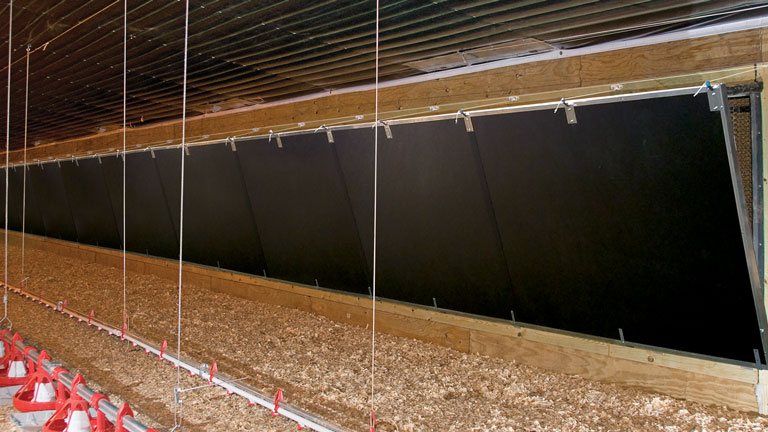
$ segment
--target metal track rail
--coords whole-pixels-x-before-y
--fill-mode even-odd
[[[142,348],[149,354],[161,355],[161,349],[140,337],[120,330],[67,307],[61,307],[57,304],[8,284],[9,291],[53,309],[81,322],[87,322],[110,335],[115,336]],[[218,372],[212,378],[212,383],[223,388],[229,393],[241,396],[247,400],[250,405],[258,404],[274,412],[275,407],[274,397],[241,382],[235,381],[223,374]],[[351,432],[350,430],[330,423],[317,416],[288,403],[281,402],[277,408],[276,413],[296,422],[299,426],[320,432]],[[187,370],[192,374],[208,379],[207,373],[201,371],[194,361],[189,359],[179,359],[171,353],[163,352],[161,357],[174,365]],[[103,411],[112,422],[115,417],[118,409],[110,404],[109,412]],[[147,427],[143,429],[128,429],[132,432],[147,432]],[[78,386],[78,394],[83,395],[80,391],[82,386]],[[67,383],[68,388],[71,384],[71,377]],[[86,388],[90,392],[89,396],[93,394],[91,390]],[[0,281],[0,287],[4,286]]]

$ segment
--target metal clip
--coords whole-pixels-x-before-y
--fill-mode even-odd
[[[392,139],[393,137],[389,124],[382,120],[378,120],[378,125],[380,125],[384,127],[385,133],[387,139]]]
[[[184,149],[184,153],[185,151],[186,156],[190,156],[189,148],[189,144],[185,143],[183,144],[182,145]]]
[[[576,124],[577,120],[574,106],[568,103],[565,98],[561,98],[553,113],[556,113],[561,105],[565,107],[566,116],[568,124]]]
[[[474,132],[474,130],[472,122],[469,114],[460,109],[457,113],[456,116],[455,123],[458,123],[458,119],[461,115],[464,119],[465,127],[467,132]]]
[[[151,154],[151,156],[154,160],[156,158],[155,153],[153,148],[149,147],[149,150]]]
[[[623,89],[623,84],[619,83],[615,83],[617,84],[611,84],[610,86],[610,90],[613,91],[618,91]]]
[[[316,133],[322,130],[326,131],[327,138],[329,143],[335,143],[334,138],[331,130],[324,125],[322,125],[316,129],[315,132]]]
[[[98,161],[101,166],[102,163],[101,156],[99,155],[96,156]]]
[[[279,134],[273,132],[273,130],[269,130],[270,133],[268,141],[270,143],[273,136],[277,139],[276,140],[278,148],[283,148],[283,146],[281,138]]]
[[[234,137],[227,137],[226,140],[227,143],[229,143],[233,152],[236,152],[237,150]]]
[[[59,168],[61,167],[60,160],[58,159],[56,159],[57,164]]]
[[[429,111],[439,111],[440,109],[440,107],[436,105],[434,105],[429,107]]]
[[[520,99],[519,96],[509,96],[508,100],[510,101],[508,102],[519,102]]]
[[[79,167],[79,163],[77,159],[73,156],[72,157],[72,162],[76,164],[75,165]]]

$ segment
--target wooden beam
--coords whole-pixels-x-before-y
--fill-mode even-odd
[[[768,408],[766,398],[757,396],[765,393],[768,373],[752,368],[650,349],[634,347],[548,330],[517,326],[510,322],[436,310],[416,305],[377,299],[377,330],[397,336],[413,338],[469,353],[492,356],[560,372],[578,375],[597,380],[642,388],[689,400],[754,412]],[[320,314],[334,321],[360,326],[370,325],[372,301],[369,297],[327,290],[192,264],[184,264],[184,281],[243,298]],[[74,258],[122,268],[121,251],[79,244],[27,234],[26,246]],[[177,261],[129,253],[126,266],[133,271],[174,281],[178,278]],[[20,239],[20,233],[9,231],[9,238]]]
[[[610,83],[624,83],[624,91],[644,91],[683,86],[699,85],[706,80],[734,74],[730,68],[742,67],[741,74],[729,77],[728,82],[745,82],[755,79],[753,66],[767,60],[765,28],[573,57],[534,62],[382,89],[380,93],[380,111],[386,116],[424,114],[429,106],[438,105],[445,112],[506,101],[509,96],[522,96],[519,103],[550,101],[597,92],[608,93]],[[326,122],[349,120],[355,115],[373,113],[374,101],[372,90],[328,95],[313,99],[266,107],[257,106],[241,111],[224,112],[187,119],[187,136],[192,138],[206,135],[217,139],[232,135],[249,135],[254,127],[264,130],[294,127],[300,122],[306,122],[306,128],[314,128]],[[112,131],[101,134],[33,147],[28,152],[29,160],[78,155],[122,148],[121,131]],[[130,129],[127,134],[127,147],[165,144],[169,140],[178,143],[181,133],[180,123],[176,121]],[[16,150],[11,156],[12,161],[21,161],[22,153]]]

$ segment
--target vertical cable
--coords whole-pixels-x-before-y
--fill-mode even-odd
[[[124,19],[123,79],[123,111],[122,124],[123,132],[122,136],[123,152],[123,180],[122,201],[123,213],[122,215],[123,257],[123,329],[127,329],[127,285],[126,262],[127,237],[126,230],[126,133],[126,117],[127,95],[127,19],[128,7],[127,0],[124,0]]]
[[[10,140],[10,108],[11,86],[11,67],[12,45],[12,21],[13,0],[9,0],[9,31],[8,54],[7,91],[6,133],[5,181],[5,212],[4,235],[4,295],[3,299],[4,307],[4,314],[0,322],[5,321],[8,317],[7,311],[8,307],[8,247],[8,203],[9,181],[9,162]]]
[[[375,406],[374,400],[375,394],[375,335],[376,313],[376,274],[377,252],[377,216],[378,194],[378,148],[379,108],[379,4],[379,0],[376,0],[376,7],[375,51],[375,97],[374,140],[374,191],[373,214],[373,242],[372,265],[372,325],[371,348],[371,430],[375,425],[373,414]]]
[[[178,284],[177,329],[177,392],[181,387],[180,378],[181,374],[179,364],[181,357],[181,314],[183,254],[183,234],[184,212],[184,189],[185,167],[186,135],[186,117],[187,83],[188,45],[189,15],[189,0],[186,0],[184,44],[183,69],[183,87],[182,110],[181,165],[180,188],[180,212],[179,235],[179,261]],[[182,420],[181,413],[180,392],[176,399],[178,415],[178,422],[174,428],[181,427]]]
[[[22,235],[21,258],[21,288],[25,289],[25,233],[26,211],[26,184],[27,162],[27,143],[28,121],[29,78],[29,70],[31,45],[28,45],[26,49],[26,66],[25,89],[25,101],[24,124],[24,136],[23,163],[22,167],[23,173],[22,211]]]

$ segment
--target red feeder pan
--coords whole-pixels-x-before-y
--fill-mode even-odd
[[[39,355],[36,370],[29,378],[25,384],[17,391],[13,398],[13,404],[15,408],[21,412],[26,412],[50,410],[55,410],[64,403],[69,394],[63,385],[59,384],[57,389],[54,389],[53,380],[50,374],[46,372],[42,366],[42,359],[51,360],[47,353],[44,349]]]

